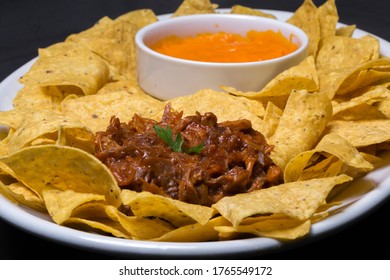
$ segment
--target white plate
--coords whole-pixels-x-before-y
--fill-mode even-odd
[[[264,254],[284,249],[290,245],[274,239],[257,237],[241,240],[210,242],[192,242],[184,243],[162,242],[136,241],[104,236],[80,231],[58,225],[52,222],[48,216],[22,206],[15,205],[0,195],[0,217],[19,228],[35,235],[67,245],[110,254],[121,255],[164,256],[170,256],[174,257],[185,256],[196,257],[246,253]],[[344,204],[333,209],[331,216],[320,222],[313,224],[311,233],[302,240],[295,242],[302,243],[310,241],[345,226],[370,213],[390,196],[390,153],[385,160],[387,165],[368,174],[362,179],[353,182],[354,192],[352,196],[347,190],[337,195],[337,198],[344,198]],[[18,82],[18,78],[28,71],[35,59],[24,65],[9,76],[0,84],[0,111],[12,110],[12,100],[22,87]],[[390,43],[378,37],[381,44],[381,54],[390,57]],[[281,20],[286,20],[291,16],[291,12],[286,12],[271,10],[263,10],[275,15]],[[369,33],[357,29],[354,34],[355,37],[360,37]],[[166,20],[170,15],[161,15],[160,20]]]

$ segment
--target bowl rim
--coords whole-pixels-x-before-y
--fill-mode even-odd
[[[252,15],[217,13],[212,14],[198,14],[174,17],[161,21],[160,20],[147,25],[138,30],[135,36],[135,41],[136,49],[139,49],[159,59],[178,63],[211,67],[236,67],[264,65],[270,64],[289,59],[294,56],[298,55],[307,50],[309,43],[309,36],[300,28],[287,22],[276,19]],[[260,61],[244,62],[214,62],[198,61],[179,58],[166,55],[153,50],[145,44],[143,40],[147,33],[152,31],[156,28],[161,28],[175,23],[176,21],[180,27],[180,23],[190,21],[196,19],[202,20],[207,19],[214,18],[216,17],[221,17],[247,20],[271,23],[281,27],[287,27],[293,31],[292,33],[300,40],[300,44],[296,50],[283,56]]]

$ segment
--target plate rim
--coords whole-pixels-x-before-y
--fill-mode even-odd
[[[69,246],[91,251],[114,255],[168,256],[174,257],[183,256],[197,257],[255,253],[261,255],[280,250],[305,243],[311,242],[318,238],[348,226],[369,214],[390,198],[390,176],[386,176],[383,181],[379,182],[373,190],[343,210],[317,223],[312,224],[310,233],[303,238],[287,243],[275,239],[263,237],[256,237],[245,239],[204,242],[164,242],[131,240],[85,232],[56,224],[47,218],[43,218],[41,213],[21,205],[16,205],[5,197],[0,194],[0,218],[20,229],[33,235]],[[16,80],[30,68],[37,58],[34,58],[21,66],[0,82],[0,95],[11,84],[16,92],[22,87]],[[376,37],[380,42],[382,55],[390,56],[390,42],[383,39],[373,34],[357,28],[353,36],[360,36],[369,34]],[[293,12],[278,10],[261,9],[261,11],[275,14],[279,20],[286,20]],[[162,20],[173,14],[162,14],[157,17]],[[12,109],[7,107],[2,108],[0,102],[0,112]],[[225,12],[231,9],[217,9],[217,11]],[[6,99],[11,101],[15,97],[11,95]],[[385,171],[380,169],[374,171],[380,173]],[[337,25],[344,26],[343,22]],[[374,206],[370,205],[375,202]]]

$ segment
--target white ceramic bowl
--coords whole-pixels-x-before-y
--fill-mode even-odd
[[[231,14],[203,14],[197,15],[183,16],[155,22],[139,30],[135,37],[137,54],[137,61],[138,81],[141,88],[149,94],[162,100],[168,100],[180,96],[192,94],[201,89],[207,88],[221,91],[220,85],[233,87],[242,91],[258,91],[268,83],[271,79],[284,70],[297,64],[305,58],[308,42],[306,34],[300,29],[288,23],[263,17]],[[291,35],[293,43],[298,44],[298,49],[292,53],[278,58],[255,62],[223,63],[194,61],[176,58],[161,54],[147,47],[167,36],[172,35],[183,37],[194,36],[200,33],[206,33],[227,32],[240,34],[244,36],[250,30],[264,31],[268,30],[279,31],[288,39]]]

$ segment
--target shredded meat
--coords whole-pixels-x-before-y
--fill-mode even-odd
[[[123,189],[130,189],[138,192],[146,191],[180,200],[185,202],[209,206],[224,197],[266,188],[281,183],[281,169],[274,164],[269,156],[273,147],[267,144],[263,135],[259,132],[253,129],[250,121],[244,119],[233,121],[217,122],[217,117],[212,113],[199,114],[183,117],[183,112],[175,112],[167,104],[161,122],[141,117],[137,114],[127,123],[120,122],[117,117],[113,116],[106,131],[96,132],[96,156],[111,170],[119,185]],[[196,153],[174,152],[171,147],[158,136],[153,127],[156,125],[164,128],[171,126],[173,138],[180,133],[183,140],[183,150],[185,151],[192,147],[203,145],[202,149]]]

